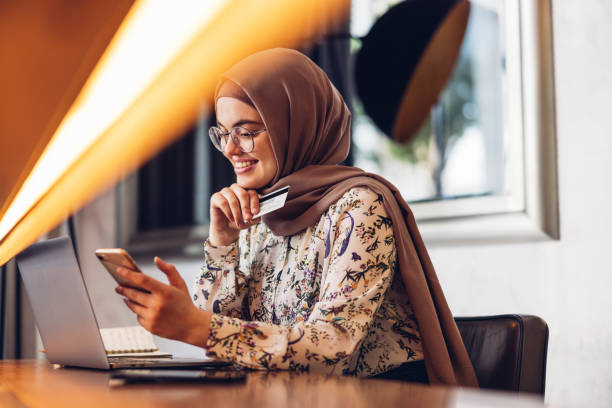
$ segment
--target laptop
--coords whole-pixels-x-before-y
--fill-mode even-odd
[[[107,355],[91,303],[74,251],[70,237],[62,237],[36,243],[17,256],[17,264],[34,313],[48,361],[58,365],[102,369],[170,367],[213,367],[230,365],[230,363],[203,357],[203,359],[163,357],[149,357],[111,356]]]

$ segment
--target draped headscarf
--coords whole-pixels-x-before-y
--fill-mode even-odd
[[[306,56],[294,50],[277,48],[256,53],[238,62],[222,76],[215,93],[215,101],[226,96],[249,99],[260,115],[268,132],[278,169],[270,184],[258,192],[264,194],[289,185],[290,188],[285,207],[263,216],[263,221],[275,235],[292,235],[317,222],[323,213],[349,189],[359,186],[367,187],[383,197],[384,207],[393,220],[393,229],[397,249],[399,270],[421,334],[425,363],[430,383],[467,386],[478,386],[475,374],[459,332],[445,298],[411,210],[396,187],[381,176],[365,172],[358,168],[339,165],[347,156],[350,146],[350,113],[340,94],[331,83],[326,74]]]

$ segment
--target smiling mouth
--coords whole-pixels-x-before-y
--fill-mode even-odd
[[[244,168],[246,168],[251,166],[258,162],[257,160],[253,160],[251,161],[246,161],[236,162],[234,163],[234,167],[239,169]]]
[[[258,162],[257,160],[252,160],[254,161],[247,161],[235,162],[234,165],[234,172],[238,175],[248,173],[253,170],[256,166]]]

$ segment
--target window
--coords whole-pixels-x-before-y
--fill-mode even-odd
[[[353,99],[353,136],[355,165],[386,177],[397,186],[411,205],[425,239],[430,243],[550,238],[558,238],[552,75],[550,28],[550,12],[547,1],[475,0],[472,4],[470,18],[459,58],[450,80],[425,123],[412,142],[406,145],[398,145],[383,135],[364,113],[357,98]],[[356,37],[365,35],[376,19],[398,1],[368,0],[352,2],[351,34]],[[353,41],[352,51],[358,50],[359,42]]]

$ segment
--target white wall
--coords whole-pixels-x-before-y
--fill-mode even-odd
[[[612,397],[612,282],[612,137],[612,0],[552,0],[553,16],[555,66],[561,241],[552,242],[460,247],[430,248],[430,252],[451,307],[456,315],[482,315],[504,313],[526,313],[540,315],[550,326],[546,401],[556,406],[611,406]]]

